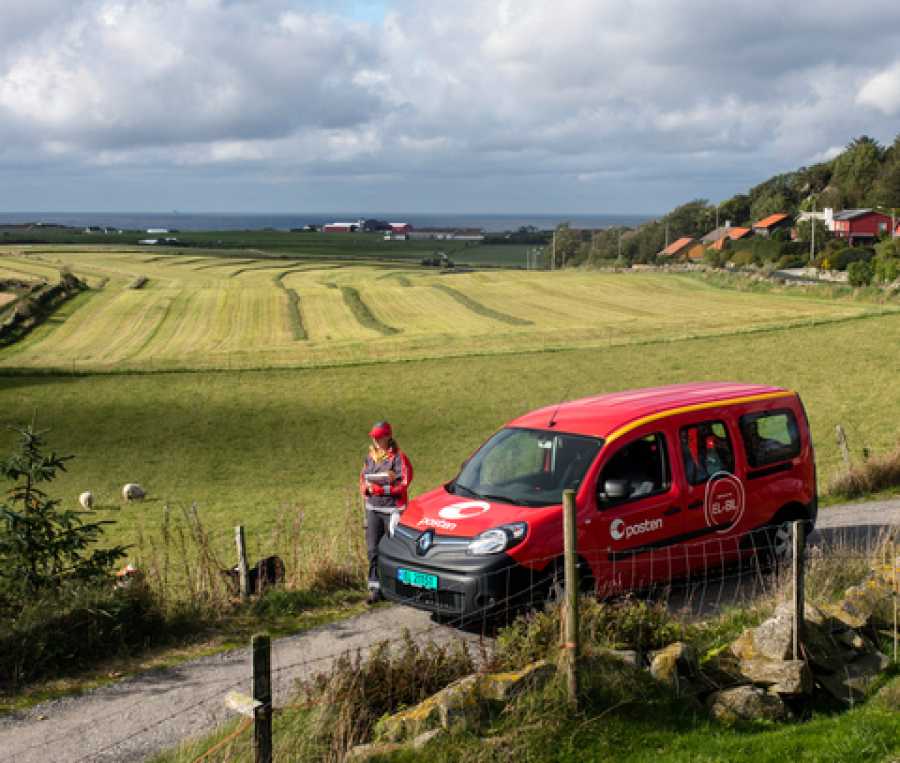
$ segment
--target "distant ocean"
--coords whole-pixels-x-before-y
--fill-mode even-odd
[[[375,218],[392,222],[408,222],[415,228],[443,227],[466,228],[478,228],[488,232],[512,231],[524,226],[534,226],[540,229],[551,229],[564,222],[568,222],[575,228],[602,228],[624,225],[633,227],[654,218],[645,214],[530,214],[415,214],[372,212],[361,212],[274,214],[139,213],[96,213],[0,212],[0,225],[42,222],[78,227],[95,226],[113,227],[126,230],[144,230],[150,228],[161,228],[185,230],[258,230],[267,228],[285,230],[309,224],[319,225],[329,222]]]

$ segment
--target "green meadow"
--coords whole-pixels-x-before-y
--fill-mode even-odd
[[[900,314],[877,315],[859,303],[790,298],[790,306],[816,312],[789,328],[777,328],[778,321],[795,324],[783,296],[734,293],[656,274],[645,281],[650,296],[641,297],[643,282],[635,276],[542,273],[551,294],[563,293],[579,284],[632,283],[634,291],[608,292],[633,307],[620,329],[626,339],[630,320],[636,325],[634,344],[560,345],[551,351],[527,340],[540,326],[497,324],[482,344],[446,322],[441,329],[455,352],[470,346],[473,356],[398,360],[391,354],[320,367],[133,373],[50,374],[41,367],[58,365],[52,343],[83,315],[94,346],[111,352],[132,327],[92,312],[105,298],[103,290],[82,295],[83,302],[8,354],[0,352],[0,366],[15,366],[0,377],[0,424],[31,422],[49,430],[54,449],[77,455],[52,490],[72,506],[83,489],[94,491],[101,515],[117,521],[110,535],[127,543],[135,542],[138,530],[159,525],[163,507],[196,505],[222,551],[232,548],[231,527],[244,523],[254,551],[278,552],[278,538],[270,538],[278,516],[286,510],[303,512],[302,535],[311,550],[324,539],[346,532],[345,511],[355,511],[357,472],[366,447],[366,431],[375,419],[389,418],[415,466],[414,494],[451,477],[465,457],[503,422],[534,407],[593,393],[692,380],[725,379],[782,385],[799,391],[808,409],[823,483],[837,470],[840,458],[833,436],[835,424],[843,424],[856,458],[864,446],[880,453],[897,443],[900,406]],[[712,316],[718,308],[726,318],[715,336],[679,339],[685,317],[694,312]],[[465,291],[501,314],[514,314],[515,300],[487,289]],[[147,502],[125,506],[118,497],[122,484],[139,481],[150,493]],[[665,323],[671,312],[653,303],[665,299],[669,288],[679,318],[674,331]],[[209,342],[209,326],[198,307],[195,343]],[[184,333],[172,332],[162,346],[187,352]],[[0,435],[0,453],[9,451],[13,437],[6,429]],[[743,296],[754,300],[753,312],[738,314]],[[655,309],[660,315],[658,336],[648,329]],[[389,325],[393,318],[386,311],[378,316]],[[448,299],[450,307],[464,309],[462,302]],[[263,345],[245,351],[267,353]],[[491,319],[475,314],[469,320]]]

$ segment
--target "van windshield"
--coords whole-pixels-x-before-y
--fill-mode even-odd
[[[578,489],[588,468],[603,445],[603,439],[550,431],[515,428],[506,428],[498,432],[484,444],[464,466],[457,478],[445,487],[451,493],[526,506],[543,506],[561,503],[563,489]]]

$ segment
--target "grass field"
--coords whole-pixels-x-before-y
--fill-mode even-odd
[[[443,275],[434,271],[387,264],[241,258],[138,251],[22,251],[0,253],[0,273],[55,280],[59,268],[68,267],[95,288],[91,298],[78,301],[63,323],[53,322],[0,354],[0,368],[100,371],[297,367],[584,347],[603,347],[851,319],[887,309],[871,304],[719,289],[689,276],[654,273],[479,271]],[[140,275],[149,280],[140,290],[126,288]]]
[[[327,368],[83,376],[14,374],[0,376],[0,424],[36,419],[39,426],[50,428],[53,448],[78,456],[52,488],[71,506],[82,489],[94,490],[103,515],[118,521],[113,537],[134,543],[138,527],[158,526],[164,502],[186,505],[196,501],[208,524],[217,529],[221,549],[230,550],[232,525],[245,523],[254,547],[277,552],[277,541],[268,542],[276,517],[285,507],[304,511],[304,534],[310,547],[339,532],[334,518],[355,496],[357,471],[366,447],[365,432],[373,420],[388,417],[417,468],[413,494],[452,476],[462,460],[501,423],[527,410],[562,399],[625,388],[700,379],[729,379],[785,385],[799,391],[808,406],[822,482],[832,474],[841,460],[832,435],[838,422],[846,428],[855,458],[865,445],[877,453],[893,446],[898,439],[900,315],[890,315],[757,333],[551,352],[516,353],[514,342],[500,354]],[[97,328],[92,352],[114,365],[117,357],[138,358],[154,346],[185,348],[188,335],[199,344],[238,342],[241,308],[249,316],[267,301],[224,288],[169,293],[153,270],[146,292],[109,292],[126,325],[118,332]],[[39,370],[42,344],[45,363],[58,363],[50,348],[79,341],[70,327],[102,321],[106,291],[84,293],[65,306],[56,327],[43,327],[23,351]],[[323,284],[355,278],[353,273],[340,271],[294,274],[302,308],[307,300],[346,318],[340,290]],[[680,281],[650,280],[651,295],[668,294],[688,311],[711,299],[710,316],[737,295],[686,286],[679,298]],[[473,328],[483,319],[429,286],[405,287],[398,283],[395,290],[429,295],[424,303],[409,302],[408,315],[445,308]],[[127,481],[139,481],[150,491],[149,501],[122,508],[117,492]],[[191,304],[235,313],[217,324],[199,315],[186,317]],[[477,273],[472,292],[488,302],[490,278]],[[345,325],[324,320],[306,324],[312,337]],[[636,293],[634,310],[670,314]],[[827,317],[829,306],[809,301],[799,304]],[[525,315],[512,299],[489,303]],[[766,296],[756,296],[753,303],[758,315],[766,315]],[[289,331],[272,328],[273,341],[289,341]],[[393,325],[395,315],[377,307],[378,319]],[[0,453],[7,452],[13,436],[0,433]],[[156,320],[162,312],[175,317],[175,324]],[[392,341],[371,330],[372,343]],[[371,331],[348,322],[347,331]],[[785,317],[781,300],[771,310]],[[838,314],[858,307],[837,304]],[[385,278],[370,288],[399,279]]]

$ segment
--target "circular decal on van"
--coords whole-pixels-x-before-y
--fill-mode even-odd
[[[735,475],[722,471],[712,475],[706,485],[704,505],[705,519],[707,526],[716,528],[716,532],[721,533],[727,532],[742,519],[745,509],[745,493],[743,484]]]
[[[487,502],[481,501],[469,501],[452,504],[441,509],[438,512],[439,517],[449,520],[460,520],[473,518],[489,510],[490,506]]]

